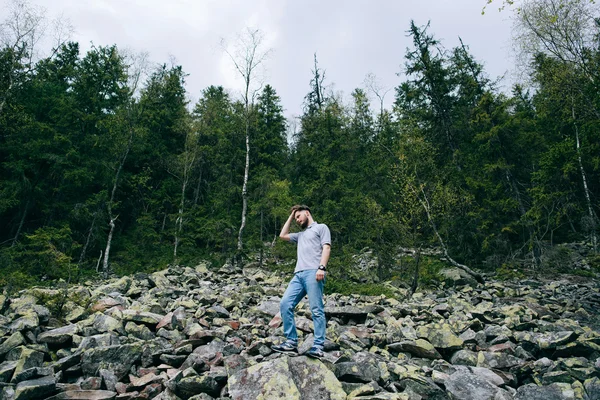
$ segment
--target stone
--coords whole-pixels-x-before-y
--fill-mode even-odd
[[[220,386],[213,377],[195,375],[182,378],[181,380],[177,382],[175,392],[179,397],[188,398],[199,393],[205,393],[214,397],[218,397],[220,392]]]
[[[473,287],[477,286],[477,280],[472,275],[461,269],[457,268],[444,268],[439,273],[446,285],[455,287],[460,286],[468,285]]]
[[[101,390],[69,390],[48,398],[45,400],[111,400],[116,399],[117,393],[113,391]]]
[[[415,340],[408,340],[396,343],[388,344],[388,350],[393,353],[401,352],[405,352],[413,355],[417,357],[432,359],[441,359],[442,357],[432,344],[427,341],[423,339],[419,339]]]
[[[482,352],[482,351],[478,353],[477,367],[504,369],[508,369],[522,365],[526,362],[521,359],[504,353],[500,353]]]
[[[464,344],[463,340],[458,337],[452,330],[450,325],[446,324],[436,324],[432,325],[419,326],[416,330],[418,336],[425,339],[437,349],[441,351],[451,351],[460,350]]]
[[[25,343],[25,339],[21,333],[19,332],[15,332],[7,339],[1,344],[0,345],[0,356],[1,356],[7,353],[11,350]]]
[[[512,398],[509,393],[501,389],[487,380],[477,375],[460,371],[452,374],[444,381],[446,389],[454,398],[464,400],[497,400],[504,399],[508,400]]]
[[[14,400],[32,400],[43,399],[53,394],[56,389],[56,382],[54,376],[47,376],[37,379],[24,381],[17,384],[14,390]]]
[[[26,370],[32,368],[37,367],[41,367],[43,363],[44,357],[44,353],[37,351],[24,347],[22,347],[21,355],[15,367],[12,380],[15,380],[17,376]]]
[[[59,344],[63,344],[72,341],[74,335],[79,333],[79,329],[78,325],[74,324],[70,324],[63,327],[57,328],[38,334],[37,341],[42,343]]]
[[[303,357],[292,358],[288,357],[280,357],[274,360],[260,363],[237,372],[228,379],[228,388],[231,398],[239,400],[260,398],[269,399],[346,399],[346,394],[343,390],[341,385],[333,375],[321,362]]]
[[[17,361],[6,361],[0,364],[0,382],[3,383],[9,382],[17,365]]]
[[[123,378],[135,362],[139,360],[142,354],[142,344],[125,344],[127,345],[101,347],[85,350],[82,354],[81,362],[82,372],[87,376],[97,376],[99,369],[105,369],[112,370],[119,380]]]
[[[563,400],[567,399],[563,396],[561,388],[555,384],[550,385],[546,386],[538,386],[534,384],[528,384],[518,388],[514,397],[514,400]]]
[[[463,349],[454,353],[450,359],[450,362],[455,365],[476,366],[478,361],[478,354],[472,351]]]

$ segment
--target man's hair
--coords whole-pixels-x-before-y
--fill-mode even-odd
[[[295,211],[302,211],[306,210],[310,212],[311,212],[310,208],[308,206],[304,205],[296,205],[291,208]]]

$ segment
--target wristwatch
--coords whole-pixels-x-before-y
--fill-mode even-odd
[[[320,265],[318,268],[318,270],[326,271],[326,267],[324,265]]]

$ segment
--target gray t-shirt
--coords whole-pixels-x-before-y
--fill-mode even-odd
[[[297,260],[295,272],[306,270],[318,269],[322,254],[322,249],[325,244],[331,245],[331,237],[329,228],[324,224],[319,224],[315,221],[302,232],[289,234],[291,243],[297,243],[298,247],[297,252]]]

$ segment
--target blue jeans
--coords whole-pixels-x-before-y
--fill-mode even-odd
[[[298,339],[294,317],[294,310],[296,306],[306,294],[308,296],[314,327],[314,341],[313,345],[322,349],[324,345],[326,328],[326,323],[323,300],[323,292],[325,280],[317,281],[316,276],[317,270],[304,270],[296,273],[287,288],[280,303],[280,310],[283,323],[284,331],[287,340],[297,343]]]

